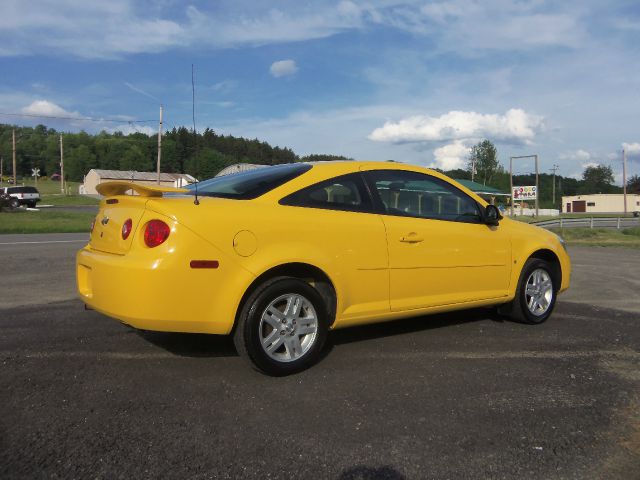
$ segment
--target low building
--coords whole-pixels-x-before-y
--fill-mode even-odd
[[[79,188],[79,194],[96,195],[97,193],[96,188],[100,183],[117,180],[131,181],[139,184],[150,185],[157,185],[157,172],[119,171],[115,170],[91,169],[84,178],[83,184]],[[195,178],[188,174],[166,173],[160,173],[160,185],[164,186],[180,188],[195,182]]]
[[[226,167],[216,174],[216,177],[224,176],[232,174],[239,173],[260,168],[268,167],[269,165],[256,164],[242,163],[236,163],[238,164],[233,164]]]
[[[589,195],[562,196],[562,213],[624,213],[624,194],[593,194]],[[627,194],[627,212],[631,213],[640,211],[640,195],[636,194]]]

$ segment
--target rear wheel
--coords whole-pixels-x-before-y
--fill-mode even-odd
[[[16,209],[19,207],[19,203],[18,199],[14,198],[12,198],[9,203],[9,205],[12,209]]]
[[[328,331],[328,318],[326,305],[317,290],[304,281],[289,277],[278,277],[265,282],[248,297],[241,310],[234,335],[234,341],[239,354],[250,360],[256,368],[269,375],[280,376],[299,372],[313,365],[319,358]]]
[[[508,306],[509,316],[518,321],[530,324],[540,324],[547,320],[555,307],[557,292],[559,287],[555,270],[549,262],[535,258],[531,258],[525,264],[520,276],[515,298]]]

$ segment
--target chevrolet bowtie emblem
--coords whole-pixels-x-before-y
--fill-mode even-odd
[[[106,217],[103,217],[101,221],[102,225],[107,225],[109,221],[109,217],[105,216]]]

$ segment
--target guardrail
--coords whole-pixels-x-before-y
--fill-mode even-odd
[[[640,218],[636,217],[586,217],[582,218],[561,218],[548,220],[537,222],[532,222],[532,224],[543,228],[573,228],[577,227],[590,228],[615,228],[617,229],[635,227],[640,227]]]

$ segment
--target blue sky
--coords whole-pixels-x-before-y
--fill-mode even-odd
[[[128,124],[129,120],[157,120],[159,103],[165,104],[165,127],[191,126],[191,63],[196,69],[196,119],[199,130],[207,126],[221,133],[256,138],[295,149],[296,153],[338,153],[358,159],[395,160],[448,169],[463,166],[470,146],[484,137],[496,142],[501,162],[508,167],[508,156],[539,153],[543,172],[558,163],[562,175],[579,177],[585,166],[596,162],[612,166],[620,183],[622,146],[629,152],[629,174],[640,174],[640,4],[636,1],[550,1],[538,0],[358,1],[245,1],[184,2],[178,1],[4,0],[0,28],[0,112],[71,117],[70,121],[0,115],[0,122],[29,125],[42,123],[65,130],[114,130],[155,132],[155,122]],[[516,171],[532,171],[532,163],[521,163]],[[82,117],[119,121],[87,122]]]

